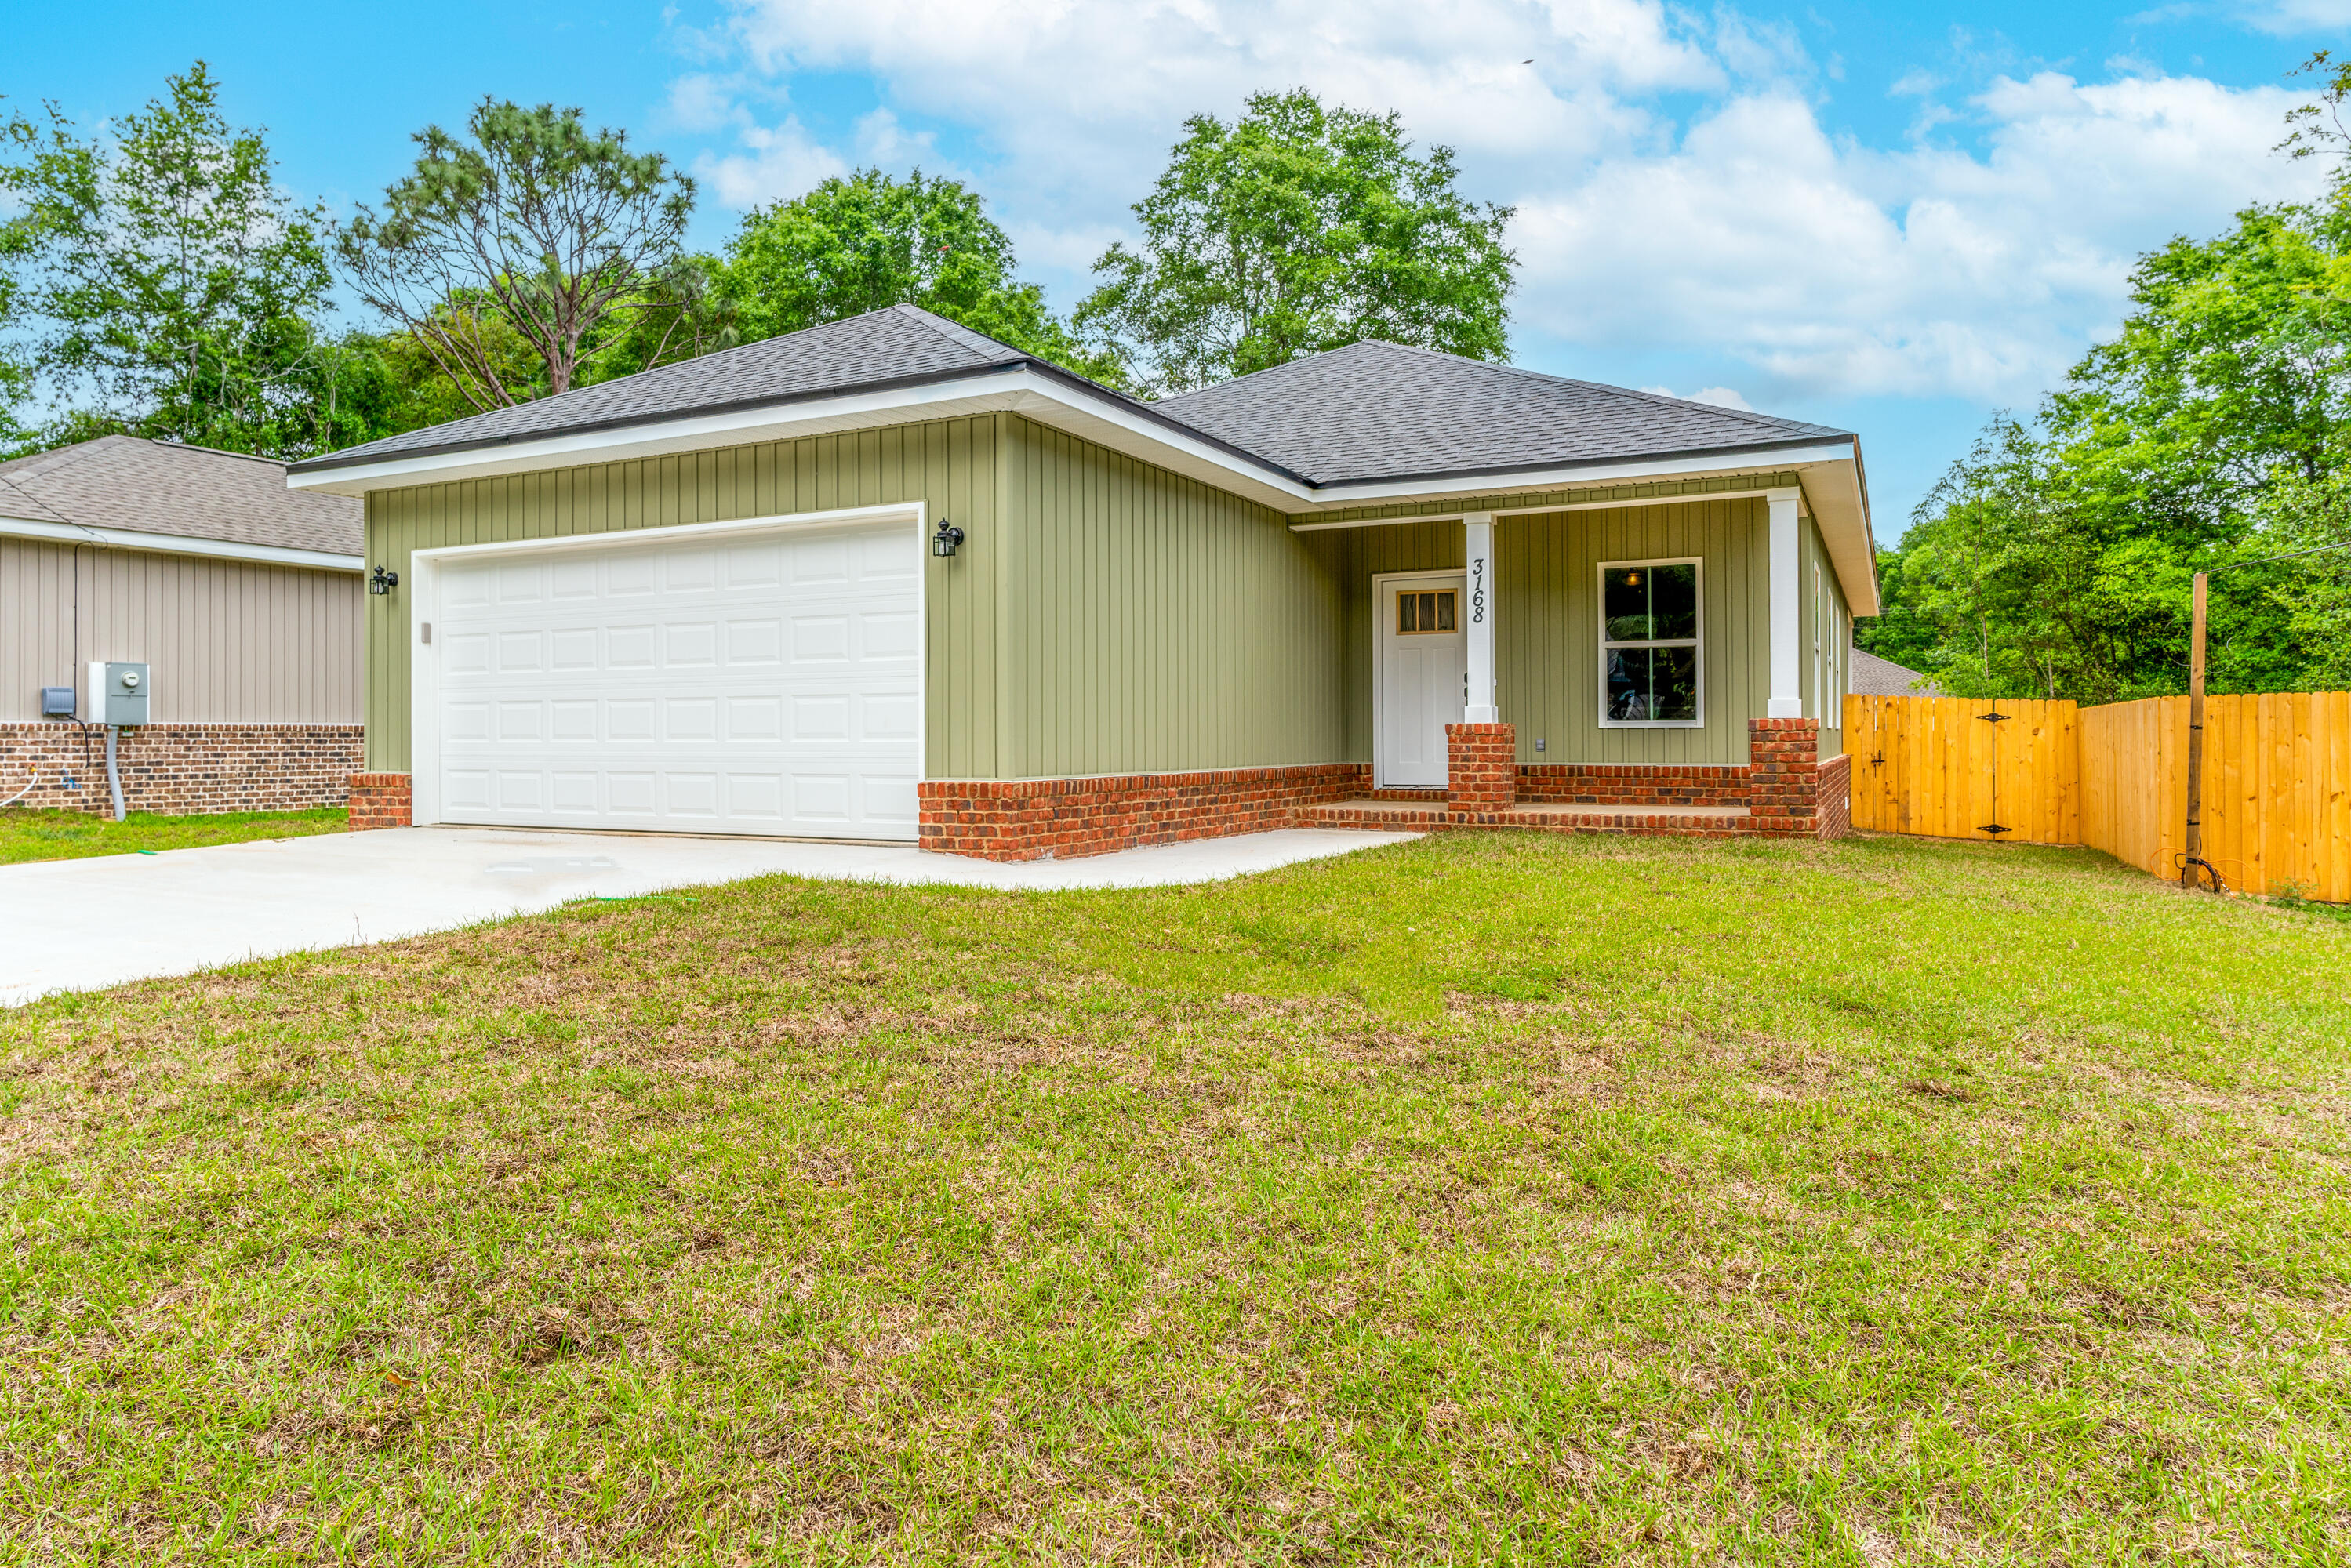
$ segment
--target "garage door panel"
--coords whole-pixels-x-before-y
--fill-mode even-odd
[[[440,812],[449,821],[590,826],[914,838],[921,731],[920,532],[907,523],[667,548],[633,541],[599,553],[453,565],[438,580]]]

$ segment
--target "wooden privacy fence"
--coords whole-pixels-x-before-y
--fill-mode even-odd
[[[1859,829],[1979,840],[2090,845],[2159,877],[2176,877],[2184,840],[2188,698],[2159,698],[2077,710],[2072,703],[1855,696],[1845,699],[1844,748],[1852,756],[1853,822]],[[2351,903],[2351,692],[2207,697],[2202,819],[2204,854],[2235,890]]]
[[[2067,701],[1985,701],[1933,697],[1848,696],[1845,701],[1844,743],[1851,762],[1851,819],[1855,829],[1941,837],[2057,844],[2081,843],[2080,768],[2076,705]]]

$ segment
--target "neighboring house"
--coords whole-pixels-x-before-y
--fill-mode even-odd
[[[150,666],[150,726],[120,733],[122,779],[129,808],[175,812],[274,809],[340,803],[361,757],[362,656],[361,505],[343,497],[288,490],[283,465],[266,459],[117,434],[0,464],[0,802],[109,810],[99,734],[43,715],[43,687],[82,688],[88,661],[143,663]]]
[[[1935,685],[1923,674],[1855,646],[1849,652],[1851,673],[1848,689],[1853,695],[1938,695]]]
[[[369,564],[398,573],[399,588],[369,602],[368,774],[355,783],[355,819],[905,840],[999,859],[1075,852],[1297,822],[1621,827],[1693,832],[1842,831],[1844,768],[1836,734],[1853,617],[1878,610],[1858,440],[1834,429],[1369,341],[1156,403],[1129,398],[916,308],[902,306],[294,465],[295,487],[365,498]]]

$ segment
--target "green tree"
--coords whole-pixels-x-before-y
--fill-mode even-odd
[[[1208,114],[1191,118],[1154,191],[1134,208],[1144,232],[1138,247],[1115,243],[1094,264],[1101,285],[1076,312],[1080,329],[1106,333],[1137,368],[1135,380],[1155,395],[1179,392],[1367,339],[1382,339],[1489,361],[1507,357],[1508,299],[1515,280],[1516,255],[1502,243],[1512,208],[1472,203],[1458,194],[1453,151],[1441,146],[1416,158],[1396,116],[1324,108],[1311,92],[1254,95],[1231,126]]]
[[[16,317],[35,345],[4,377],[21,397],[29,370],[49,383],[53,398],[72,407],[53,434],[115,428],[201,444],[289,455],[318,450],[325,438],[307,391],[318,371],[319,322],[332,307],[319,209],[300,207],[274,183],[272,162],[260,131],[232,129],[219,110],[218,85],[203,61],[168,81],[167,96],[126,117],[105,139],[83,139],[53,105],[45,126],[12,118],[0,184],[17,209],[0,229],[0,308]]]
[[[1049,310],[1039,286],[1017,281],[1014,248],[1004,230],[987,214],[984,199],[959,182],[914,172],[903,181],[868,168],[823,182],[804,195],[747,214],[713,287],[741,340],[758,340],[899,304],[916,305],[1081,374],[1120,384],[1119,359],[1089,348]]]
[[[465,140],[432,125],[414,138],[423,149],[413,172],[388,188],[381,214],[364,205],[337,236],[336,254],[359,296],[422,347],[471,407],[482,411],[557,393],[600,378],[638,319],[665,313],[668,329],[633,350],[628,369],[689,356],[702,348],[694,330],[700,314],[664,307],[702,292],[700,278],[679,247],[695,197],[695,183],[660,154],[631,152],[623,131],[588,131],[580,110],[485,99],[470,115]],[[532,355],[528,372],[518,376],[509,348],[519,340]]]
[[[2351,444],[2351,192],[2341,162],[2319,201],[2246,208],[2228,231],[2204,241],[2178,237],[2139,259],[2120,331],[2085,354],[2028,428],[2001,419],[1928,497],[1882,578],[1889,615],[1863,634],[1865,646],[1934,671],[1945,687],[1965,695],[2061,695],[2097,701],[2183,689],[2187,673],[2190,582],[2195,572],[2304,548],[2341,528]],[[2209,647],[2214,690],[2283,690],[2343,681],[2340,632],[2351,605],[2339,568],[2316,560],[2234,570],[2215,582]],[[2351,152],[2338,120],[2351,73],[2335,69],[2323,103],[2296,112],[2287,147],[2299,153]]]

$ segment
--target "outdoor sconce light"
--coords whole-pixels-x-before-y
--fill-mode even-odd
[[[386,595],[399,583],[399,574],[378,564],[374,569],[368,583],[369,593],[375,595]]]
[[[958,548],[965,538],[965,530],[942,517],[937,529],[931,542],[932,554],[941,558],[950,558],[956,555]]]

